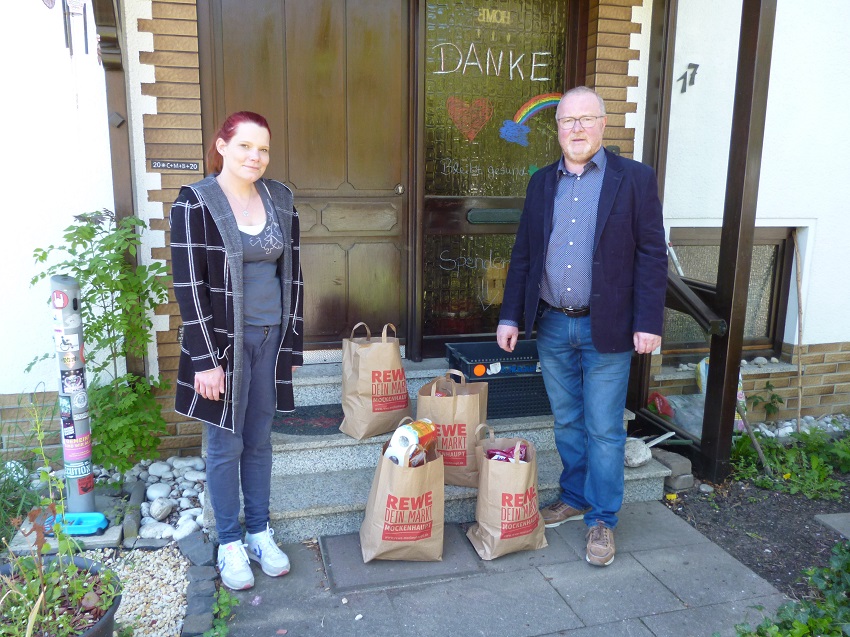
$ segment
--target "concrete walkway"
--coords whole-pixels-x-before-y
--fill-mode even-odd
[[[296,544],[284,546],[292,562],[292,571],[282,578],[267,578],[254,563],[255,588],[235,594],[241,602],[230,625],[230,637],[305,636],[432,637],[457,636],[570,637],[688,637],[735,636],[734,625],[747,620],[754,625],[787,599],[773,587],[656,501],[624,506],[616,533],[617,557],[611,567],[595,568],[584,562],[584,523],[570,522],[546,532],[549,548],[505,556],[490,562],[480,560],[459,526],[446,525],[443,562],[424,563],[378,561],[363,565],[357,534],[320,538],[320,544]]]

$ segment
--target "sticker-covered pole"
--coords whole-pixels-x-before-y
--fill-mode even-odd
[[[54,274],[51,278],[51,306],[53,313],[53,333],[60,374],[59,385],[59,405],[61,421],[61,434],[66,488],[65,507],[67,513],[95,512],[94,481],[91,459],[91,436],[85,368],[80,286],[74,277]]]

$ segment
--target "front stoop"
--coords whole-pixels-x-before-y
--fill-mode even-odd
[[[362,522],[368,496],[383,443],[389,439],[389,433],[359,441],[340,433],[320,436],[273,435],[274,454],[270,510],[271,524],[278,542],[293,543],[325,535],[339,535],[358,531]],[[535,417],[489,420],[497,437],[521,437],[533,443],[538,451],[539,492],[540,502],[545,506],[559,495],[559,478],[562,466],[555,448],[552,416]],[[296,404],[305,406],[340,402],[340,364],[309,365],[296,375]],[[636,469],[626,468],[624,501],[628,503],[662,499],[664,490],[664,478],[671,474],[669,469],[653,459],[650,463]],[[450,523],[474,522],[477,489],[447,485],[445,493],[445,522]],[[405,362],[410,394],[413,398],[423,384],[447,370],[443,360],[430,360],[419,363]],[[209,499],[203,516],[211,535],[215,537],[215,524]],[[624,423],[635,417],[631,412],[625,412]]]

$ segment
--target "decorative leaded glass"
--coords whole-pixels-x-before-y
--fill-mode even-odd
[[[503,298],[505,278],[515,235],[497,234],[482,235],[429,235],[425,241],[424,282],[425,295],[423,307],[424,335],[465,335],[495,332]]]
[[[452,2],[427,2],[427,18],[425,88],[425,193],[429,196],[524,196],[529,174],[559,157],[554,108],[563,90],[567,24],[567,3],[560,0],[460,0]]]

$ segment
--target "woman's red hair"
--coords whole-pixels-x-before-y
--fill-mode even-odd
[[[241,111],[233,113],[227,117],[214,137],[212,142],[207,152],[207,168],[209,173],[220,173],[223,167],[223,159],[216,147],[216,142],[220,138],[229,143],[236,131],[239,125],[246,122],[255,124],[266,129],[271,137],[271,133],[269,125],[266,119],[261,115],[257,113],[248,111]]]

